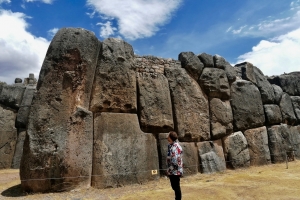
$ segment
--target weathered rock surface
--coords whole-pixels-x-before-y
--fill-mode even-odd
[[[268,81],[272,84],[275,84],[281,87],[283,91],[291,96],[300,96],[300,72],[298,71],[296,72],[292,72],[287,74],[279,75],[281,76],[276,76],[268,77]]]
[[[244,134],[247,140],[249,152],[250,154],[250,165],[253,166],[264,165],[271,164],[270,149],[269,151],[268,140],[268,136],[266,127],[262,127],[257,128],[253,129],[245,130]]]
[[[141,129],[145,132],[158,133],[167,132],[173,130],[174,128],[171,99],[168,81],[164,75],[160,74],[153,76],[149,73],[137,73],[138,92],[139,106],[139,118]]]
[[[109,38],[103,41],[98,61],[93,88],[93,91],[91,99],[91,105],[90,109],[94,112],[105,112],[128,113],[136,113],[137,111],[136,77],[135,70],[134,72],[131,68],[134,57],[134,54],[131,45],[120,39],[113,38]]]
[[[290,96],[290,97],[292,101],[293,106],[295,115],[297,119],[298,124],[300,124],[300,96]]]
[[[179,59],[181,62],[182,67],[186,69],[189,74],[197,81],[199,78],[201,74],[204,67],[203,63],[200,60],[193,52],[181,52],[178,57],[178,61]]]
[[[213,58],[214,62],[214,66],[217,68],[224,69],[228,80],[230,83],[234,82],[236,79],[236,75],[237,75],[235,70],[234,69],[230,64],[229,62],[228,62],[222,57],[218,55],[214,55]]]
[[[281,89],[282,88],[274,84],[272,84],[272,85],[274,92],[274,96],[275,94],[274,98],[274,102],[278,105],[280,104],[280,101],[283,94],[283,90]]]
[[[224,148],[224,153],[225,159],[229,168],[238,169],[236,168],[249,167],[250,165],[250,155],[247,141],[245,137],[241,131],[239,131],[223,138]]]
[[[200,54],[197,56],[204,65],[205,68],[214,68],[214,63],[213,56],[205,53],[201,53],[203,54]]]
[[[230,97],[230,88],[227,77],[224,70],[223,69],[213,68],[205,68],[202,73],[199,79],[199,83],[207,95],[211,98],[229,99]]]
[[[281,111],[279,106],[274,104],[265,104],[264,106],[263,104],[266,120],[266,124],[269,125],[280,124],[282,121],[282,116]]]
[[[210,105],[210,111],[211,135],[212,139],[219,139],[223,137],[232,133],[233,131],[233,127],[232,122],[233,124],[233,118],[231,106],[229,101],[223,101],[217,98],[214,98],[209,101]]]
[[[216,140],[214,141],[209,141],[201,142],[197,143],[198,151],[200,159],[200,169],[202,173],[212,173],[224,171],[226,169],[226,165],[223,151],[222,142],[221,140]]]
[[[271,157],[271,158],[272,163],[278,163],[285,162],[286,160],[286,152],[290,150],[293,146],[290,135],[290,131],[286,124],[282,124],[280,125],[276,125],[272,126],[267,129],[268,134],[269,146]]]
[[[17,137],[17,130],[14,126],[14,122],[16,115],[14,111],[0,104],[0,169],[4,169],[12,167],[11,166],[14,154],[16,141]]]
[[[197,149],[194,143],[182,142],[180,142],[181,148],[182,146],[183,153],[182,157],[184,165],[184,176],[193,175],[193,174],[197,174],[199,170],[199,161]]]
[[[26,135],[26,130],[24,129],[19,129],[18,131],[16,143],[14,155],[12,163],[11,168],[15,169],[19,169],[20,167],[21,158],[23,153],[23,147]]]
[[[56,34],[51,43],[47,52],[46,57],[42,66],[37,87],[37,92],[31,106],[26,139],[25,139],[20,171],[21,180],[34,179],[30,181],[22,181],[22,190],[35,192],[58,191],[70,190],[77,188],[90,186],[92,165],[93,139],[93,116],[92,112],[88,111],[97,58],[99,50],[99,41],[93,33],[79,28],[63,28]]]
[[[169,145],[167,138],[169,134],[170,133],[160,133],[158,137],[158,141],[159,157],[159,168],[164,170],[159,171],[161,175],[166,175],[167,164],[166,161],[168,150],[168,143]],[[185,160],[183,160],[183,163],[185,163]],[[185,171],[184,172],[185,174]]]
[[[26,126],[28,122],[28,115],[29,117],[30,108],[34,94],[36,90],[36,86],[27,86],[24,93],[20,107],[17,114],[15,126],[18,128],[26,128]]]
[[[231,105],[233,113],[233,122],[235,130],[244,130],[263,126],[265,121],[264,111],[259,90],[255,85],[248,81],[242,80],[238,80],[231,84]]]
[[[292,149],[289,150],[292,150],[296,159],[300,159],[300,125],[297,126],[292,126],[288,127],[290,130],[290,135],[292,143]]]
[[[292,125],[296,123],[297,119],[295,115],[293,106],[292,101],[290,97],[287,93],[283,93],[280,103],[280,107],[282,115],[283,121],[283,122],[287,124]]]
[[[2,86],[2,90],[0,96],[0,103],[8,107],[10,107],[14,109],[19,109],[23,96],[25,90],[25,86],[21,84],[17,83],[19,84],[9,85],[4,85]]]
[[[129,184],[138,183],[140,184],[144,182],[158,178],[158,175],[152,175],[150,170],[158,170],[159,166],[156,139],[152,134],[147,134],[142,132],[139,127],[138,119],[136,114],[116,113],[107,113],[103,112],[98,114],[95,116],[94,123],[94,142],[93,165],[93,169],[92,186],[99,188],[117,187]]]
[[[261,71],[261,70],[251,64],[251,63],[246,62],[236,65],[236,67],[240,67],[242,72],[242,79],[250,81],[257,86],[260,91],[263,104],[270,104],[274,103],[274,97],[275,99],[274,90],[272,86],[268,81],[267,79]]]
[[[169,82],[169,87],[171,92],[171,96],[173,107],[175,130],[178,134],[181,141],[201,141],[210,139],[209,107],[207,97],[202,91],[200,87],[195,80],[190,77],[187,73],[184,68],[179,65],[175,66],[176,67],[165,68],[165,74]],[[202,122],[200,123],[194,123],[196,122]]]

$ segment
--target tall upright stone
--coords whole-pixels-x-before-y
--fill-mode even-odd
[[[283,93],[281,100],[279,105],[281,110],[283,122],[284,123],[291,125],[294,125],[297,121],[297,119],[295,115],[293,106],[292,101],[290,97],[287,93]]]
[[[92,112],[104,112],[127,113],[137,113],[137,101],[136,80],[136,76],[135,71],[131,69],[133,64],[134,56],[133,49],[131,45],[120,39],[114,38],[109,38],[103,41],[99,56],[97,67],[95,75],[95,79],[93,87],[93,93],[91,99],[91,103],[90,108]]]
[[[21,183],[23,190],[35,192],[58,191],[70,190],[76,188],[86,187],[90,185],[92,168],[93,136],[93,117],[92,112],[88,111],[89,107],[95,70],[100,46],[100,42],[92,32],[78,28],[64,28],[59,30],[53,39],[49,47],[44,61],[41,70],[37,87],[37,93],[33,100],[30,112],[27,133],[24,144],[24,148],[20,171]]]
[[[294,110],[295,115],[297,119],[297,123],[300,124],[300,96],[293,96],[289,97],[291,98]]]
[[[167,132],[173,130],[174,128],[171,99],[169,87],[167,78],[162,74],[151,75],[150,73],[144,73],[137,73],[138,92],[139,106],[139,118],[141,129],[145,132],[158,133]]]
[[[265,122],[265,118],[264,111],[259,90],[254,84],[249,81],[242,80],[238,80],[231,84],[231,99],[232,97],[231,105],[233,113],[233,122],[235,130],[244,130],[263,126]]]
[[[165,68],[165,74],[169,82],[173,107],[175,130],[178,134],[181,141],[202,141],[210,139],[209,108],[208,101],[206,95],[202,91],[200,87],[194,79],[189,76],[184,68],[179,65],[175,65],[174,67]]]
[[[94,138],[93,169],[92,186],[98,188],[118,187],[129,184],[140,184],[150,180],[154,180],[159,177],[159,173],[152,175],[152,170],[158,170],[159,166],[157,147],[156,140],[152,134],[144,133],[140,130],[138,119],[136,114],[122,113],[109,113],[103,112],[101,113],[97,113],[94,120]]]

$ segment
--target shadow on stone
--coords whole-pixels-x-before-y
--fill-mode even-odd
[[[21,185],[22,184],[18,184],[18,185],[13,186],[5,190],[1,193],[2,196],[9,197],[17,197],[26,196],[26,194],[22,192]]]

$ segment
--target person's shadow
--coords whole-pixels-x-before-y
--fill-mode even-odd
[[[14,186],[13,186],[5,190],[1,193],[2,196],[9,197],[17,197],[26,196],[26,195],[23,191],[22,193],[21,184],[19,184]]]

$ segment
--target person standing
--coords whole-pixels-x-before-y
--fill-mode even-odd
[[[167,176],[168,176],[170,180],[171,186],[175,193],[175,199],[177,200],[181,200],[182,194],[181,195],[180,181],[180,177],[181,177],[183,173],[182,148],[178,142],[178,137],[176,132],[174,131],[170,131],[168,136],[167,139],[169,143],[168,148],[167,157],[166,162],[167,160]]]

